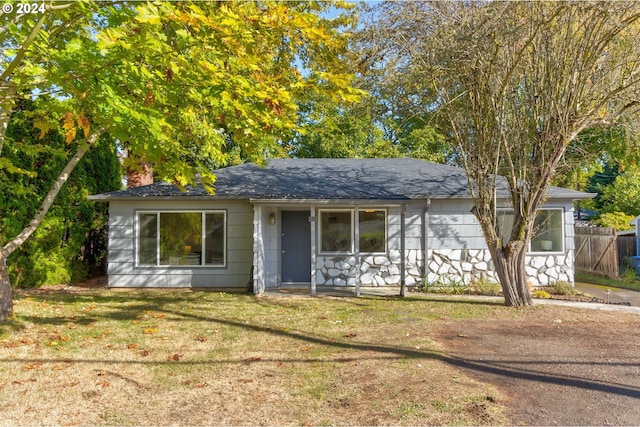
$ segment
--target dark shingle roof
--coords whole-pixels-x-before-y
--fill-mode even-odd
[[[265,168],[251,163],[216,170],[215,197],[233,199],[298,199],[321,200],[325,199],[384,200],[398,200],[436,198],[470,198],[465,171],[461,168],[407,158],[395,159],[272,159]],[[109,200],[138,198],[211,197],[202,186],[191,187],[184,191],[169,183],[157,183],[150,185],[93,196],[93,200]],[[551,197],[574,199],[591,197],[585,193],[553,187],[549,191]]]

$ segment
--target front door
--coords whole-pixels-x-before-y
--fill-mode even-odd
[[[282,283],[310,283],[311,279],[311,241],[309,215],[309,211],[281,211],[281,267]]]

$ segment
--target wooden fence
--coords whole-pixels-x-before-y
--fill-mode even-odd
[[[624,261],[626,257],[638,256],[637,252],[636,235],[617,235],[617,241],[618,255],[619,265],[624,265]]]
[[[619,268],[620,262],[618,254],[618,246],[616,232],[614,228],[599,227],[575,227],[575,244],[576,248],[575,259],[575,267],[577,272],[586,272],[604,276],[619,277]]]

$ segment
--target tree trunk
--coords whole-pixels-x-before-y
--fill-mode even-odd
[[[8,317],[10,317],[13,311],[12,294],[12,290],[7,268],[6,265],[6,259],[0,250],[0,323],[5,322]]]
[[[503,292],[505,300],[505,305],[515,307],[522,307],[532,305],[532,300],[525,269],[525,258],[527,250],[527,245],[512,245],[506,250],[501,248],[495,249],[490,249],[492,256],[495,270],[498,276]]]

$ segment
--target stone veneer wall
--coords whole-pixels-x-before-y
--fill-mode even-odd
[[[463,250],[446,250],[430,251],[426,278],[429,283],[439,282],[445,284],[461,280],[466,284],[478,279],[483,279],[498,282],[489,250]],[[573,249],[566,254],[534,255],[525,257],[525,269],[530,286],[545,286],[560,281],[574,283]]]
[[[355,255],[345,256],[317,256],[316,263],[316,284],[320,286],[356,286],[356,268],[360,270],[360,284],[364,286],[399,286],[401,281],[400,268],[401,255],[399,250],[391,250],[388,255],[366,255],[360,256],[359,268],[356,263]],[[407,286],[412,286],[421,281],[421,268],[423,261],[423,254],[421,250],[406,250],[405,270],[406,268],[405,282]]]
[[[316,256],[316,284],[320,286],[356,286],[356,268],[360,269],[359,277],[361,286],[400,286],[400,250],[391,250],[388,255],[370,255],[360,256],[359,268],[354,255],[328,256]],[[438,282],[444,284],[462,280],[466,284],[481,279],[498,282],[489,250],[462,250],[443,250],[429,251],[426,280],[430,283]],[[530,286],[545,286],[558,281],[574,282],[573,250],[566,255],[541,255],[527,256],[525,268]],[[406,286],[412,286],[422,282],[421,268],[424,262],[422,250],[411,249],[406,251]]]

